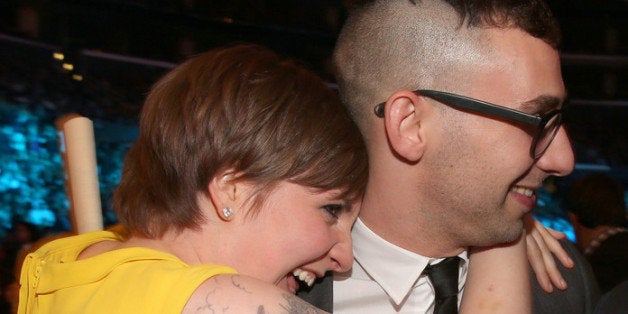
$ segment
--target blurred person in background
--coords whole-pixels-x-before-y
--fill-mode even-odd
[[[607,292],[623,281],[628,280],[628,229],[626,229],[626,208],[624,188],[620,182],[607,174],[598,173],[585,176],[575,181],[568,191],[567,197],[565,201],[570,220],[573,226],[577,245],[590,263],[602,293]]]

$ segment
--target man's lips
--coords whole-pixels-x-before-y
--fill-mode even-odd
[[[516,200],[525,207],[527,211],[532,210],[536,204],[536,198],[535,189],[530,188],[521,186],[514,186],[510,191]]]
[[[516,193],[522,194],[529,197],[533,195],[535,190],[533,189],[528,188],[519,186],[515,186],[510,190]]]

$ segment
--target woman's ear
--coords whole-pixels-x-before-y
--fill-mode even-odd
[[[410,162],[415,162],[419,161],[425,151],[426,141],[426,136],[425,127],[421,124],[429,112],[431,108],[427,102],[422,98],[410,91],[402,90],[392,94],[386,102],[384,116],[386,133],[391,146],[397,154]]]
[[[235,215],[234,206],[236,206],[238,199],[238,184],[233,169],[228,169],[218,172],[211,180],[208,187],[210,199],[218,216],[225,221],[231,221]]]

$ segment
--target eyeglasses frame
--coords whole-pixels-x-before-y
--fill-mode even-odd
[[[424,96],[455,108],[485,115],[491,117],[496,117],[511,122],[532,126],[538,129],[533,138],[530,150],[530,154],[533,159],[537,159],[544,154],[544,153],[551,144],[562,123],[562,119],[563,109],[556,109],[542,115],[529,114],[524,112],[461,95],[440,91],[419,89],[412,92],[419,96]],[[556,115],[558,120],[547,145],[541,152],[534,152],[547,123]],[[386,102],[378,103],[374,108],[374,112],[377,117],[384,118],[384,109]]]

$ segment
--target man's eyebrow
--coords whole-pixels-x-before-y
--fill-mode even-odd
[[[525,112],[546,113],[559,108],[563,102],[563,99],[555,96],[543,95],[538,97],[520,104],[520,109]]]

